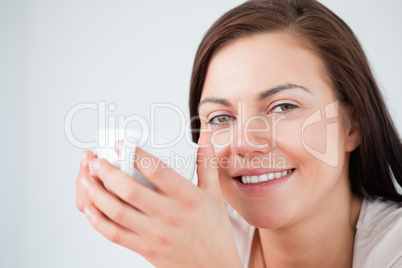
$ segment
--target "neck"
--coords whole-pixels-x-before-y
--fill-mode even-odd
[[[267,265],[267,267],[352,267],[353,255],[353,247],[356,227],[362,200],[344,189],[334,190],[335,192],[326,198],[313,213],[301,221],[289,227],[278,229],[258,229],[263,260]]]

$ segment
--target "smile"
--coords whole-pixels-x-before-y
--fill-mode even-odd
[[[281,172],[273,172],[260,175],[254,175],[250,176],[244,175],[238,178],[244,184],[255,184],[272,180],[279,179],[286,176],[287,175],[295,170],[296,169],[288,169],[290,170],[285,170]]]

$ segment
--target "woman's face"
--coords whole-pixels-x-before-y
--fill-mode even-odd
[[[324,73],[324,66],[318,57],[310,50],[304,48],[298,40],[290,35],[275,33],[266,33],[239,39],[225,46],[214,55],[208,69],[199,107],[199,114],[201,118],[201,132],[212,131],[212,140],[216,157],[220,158],[219,179],[223,194],[227,202],[245,218],[252,225],[265,228],[275,228],[286,227],[330,206],[335,207],[338,201],[350,194],[348,179],[348,155],[357,145],[357,137],[353,133],[348,109],[339,106],[329,80]]]

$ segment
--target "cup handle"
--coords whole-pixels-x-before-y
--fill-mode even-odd
[[[120,167],[121,171],[128,175],[132,177],[134,177],[134,170],[135,172],[134,164],[136,148],[137,148],[137,143],[135,143],[135,147],[133,148],[128,144],[127,140],[124,140],[124,144],[122,149],[121,154],[123,158],[120,163]]]

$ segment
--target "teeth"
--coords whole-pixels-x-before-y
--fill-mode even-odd
[[[278,179],[283,177],[293,171],[293,169],[288,169],[290,170],[283,171],[281,172],[269,173],[257,176],[258,175],[249,176],[243,175],[241,178],[242,183],[245,184],[255,183],[264,182],[269,180]]]
[[[259,181],[259,176],[251,176],[251,183],[258,183]]]
[[[243,184],[246,184],[247,182],[246,176],[242,176],[242,178],[241,179]]]
[[[259,176],[258,175],[259,181],[267,181],[268,179],[268,175],[267,174],[264,174]]]

